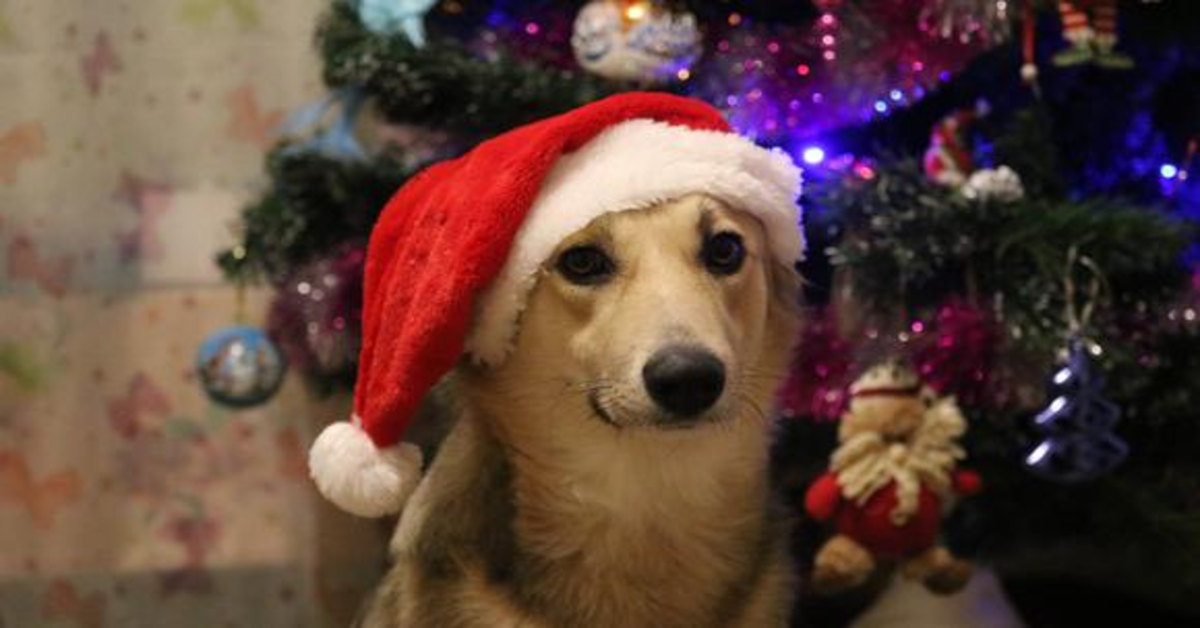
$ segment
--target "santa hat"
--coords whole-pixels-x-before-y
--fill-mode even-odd
[[[518,319],[537,272],[563,239],[605,213],[640,209],[693,193],[705,193],[761,220],[773,258],[789,266],[801,257],[803,247],[797,203],[801,173],[784,152],[765,149],[734,133],[715,108],[698,101],[659,93],[630,93],[614,96],[492,138],[460,158],[431,167],[413,178],[391,199],[375,227],[368,250],[365,273],[362,344],[353,418],[326,427],[310,450],[310,471],[320,491],[343,509],[362,516],[380,516],[398,511],[420,480],[421,456],[416,446],[399,442],[423,397],[464,355],[486,366],[504,362],[517,331]]]

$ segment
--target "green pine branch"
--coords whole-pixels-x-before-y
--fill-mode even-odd
[[[241,281],[260,279],[276,280],[322,253],[327,253],[348,242],[366,242],[373,224],[391,196],[415,170],[406,168],[391,159],[382,158],[364,162],[326,157],[312,152],[293,152],[280,148],[268,154],[266,161],[272,187],[255,202],[243,210],[240,224],[241,238],[239,245],[218,255],[218,263],[230,280]]]
[[[318,32],[318,45],[325,62],[325,80],[331,89],[347,86],[360,86],[373,96],[380,111],[391,121],[447,128],[481,139],[537,119],[560,113],[612,93],[615,88],[605,81],[584,74],[548,67],[535,61],[521,59],[498,50],[495,58],[480,58],[461,43],[436,39],[423,48],[415,47],[403,34],[383,35],[372,33],[363,25],[349,2],[336,1]]]

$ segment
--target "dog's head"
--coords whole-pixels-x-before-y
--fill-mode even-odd
[[[513,410],[556,416],[559,421],[587,421],[617,429],[682,429],[746,419],[764,421],[792,346],[798,281],[794,270],[776,262],[769,254],[763,226],[755,218],[700,194],[641,210],[608,214],[565,239],[543,266],[522,317],[512,353],[502,367],[469,367],[466,377],[472,389]]]

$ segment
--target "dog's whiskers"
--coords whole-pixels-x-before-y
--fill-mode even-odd
[[[743,393],[739,393],[736,399],[752,411],[757,420],[763,424],[767,424],[771,422],[770,418],[756,399],[749,395]]]

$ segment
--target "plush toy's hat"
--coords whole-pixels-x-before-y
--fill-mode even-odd
[[[421,458],[417,447],[399,442],[422,397],[465,355],[483,365],[502,364],[516,334],[519,315],[538,270],[565,237],[606,213],[639,209],[694,193],[705,193],[756,216],[764,225],[773,257],[790,265],[802,255],[798,204],[800,172],[786,154],[762,148],[733,133],[718,111],[703,102],[664,94],[631,93],[611,97],[493,138],[460,158],[431,167],[409,181],[389,202],[373,231],[365,271],[362,346],[353,419],[326,427],[310,451],[310,470],[321,493],[345,510],[366,517],[398,512],[420,478]]]
[[[857,399],[880,397],[917,397],[921,393],[923,386],[919,376],[910,366],[902,362],[894,360],[889,360],[871,367],[855,380],[849,388],[850,398]]]

